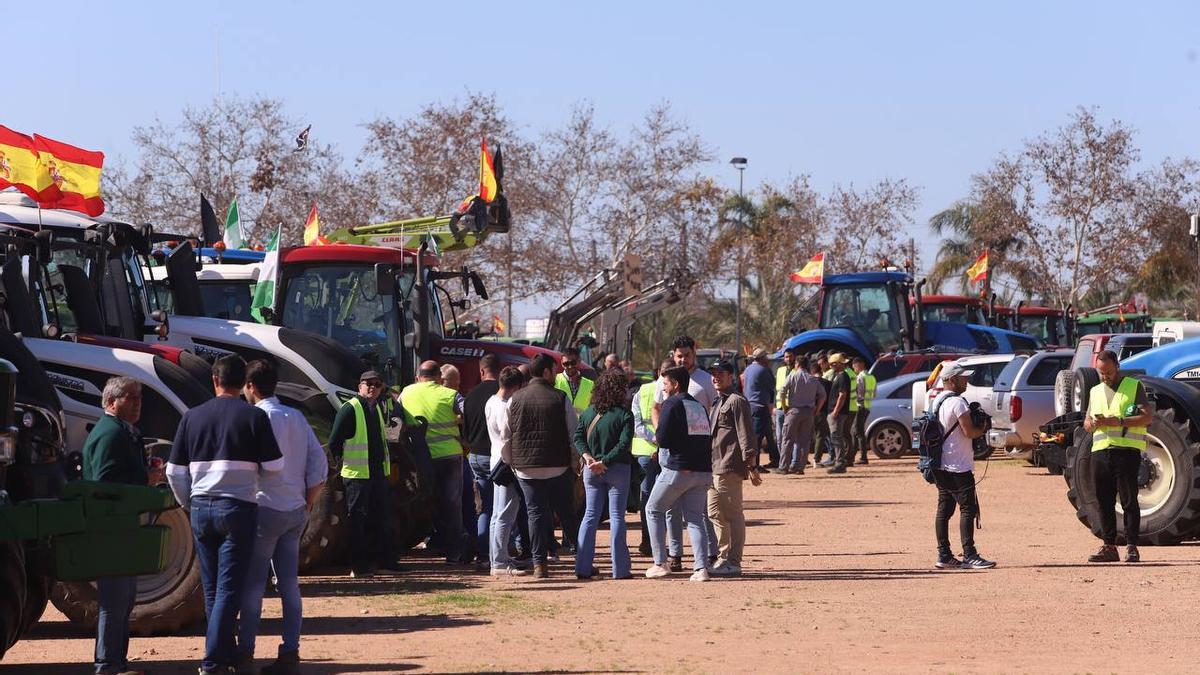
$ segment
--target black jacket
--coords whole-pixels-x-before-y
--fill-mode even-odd
[[[497,380],[487,380],[481,382],[465,396],[463,405],[464,429],[464,438],[472,454],[491,455],[491,445],[486,423],[485,408],[487,401],[499,391],[499,384]]]

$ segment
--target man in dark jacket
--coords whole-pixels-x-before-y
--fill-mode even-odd
[[[647,515],[655,564],[645,572],[648,579],[668,576],[666,541],[666,512],[678,503],[687,523],[694,556],[694,570],[691,581],[708,581],[708,536],[705,525],[708,486],[712,483],[712,453],[709,415],[705,407],[688,393],[690,377],[685,367],[679,366],[666,370],[664,389],[667,398],[663,401],[655,436],[659,448],[666,451],[666,461],[652,491],[647,507]]]
[[[83,447],[83,479],[135,485],[146,485],[150,479],[140,433],[134,425],[140,418],[142,395],[140,383],[126,376],[109,379],[102,393],[102,403],[105,413],[92,429]],[[110,577],[97,580],[98,612],[97,638],[95,652],[95,672],[100,675],[128,672],[127,652],[129,639],[129,620],[136,596],[136,577]],[[163,469],[157,467],[154,472],[157,483],[163,480]]]
[[[535,578],[546,578],[549,543],[553,533],[554,506],[573,499],[572,451],[569,440],[576,423],[574,407],[564,393],[554,387],[554,360],[543,354],[535,357],[529,365],[531,380],[529,385],[513,394],[509,407],[509,422],[511,430],[511,466],[516,474],[526,502],[532,546]],[[562,523],[565,533],[574,526],[573,521]]]
[[[489,527],[492,513],[493,487],[490,480],[491,442],[488,433],[485,411],[486,402],[499,391],[500,364],[497,355],[488,353],[479,359],[480,382],[465,396],[463,405],[464,439],[469,450],[468,461],[480,499],[480,506],[473,532],[477,536],[475,553],[479,560],[485,562],[489,560]]]

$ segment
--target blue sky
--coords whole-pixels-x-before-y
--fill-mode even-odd
[[[818,190],[839,183],[864,185],[884,177],[906,178],[923,190],[911,235],[926,241],[926,218],[966,193],[969,175],[986,167],[999,152],[1064,122],[1076,105],[1098,106],[1102,118],[1118,117],[1135,128],[1144,161],[1153,162],[1167,156],[1200,156],[1197,117],[1200,112],[1200,4],[1183,2],[835,3],[768,2],[448,3],[61,2],[53,4],[7,3],[0,27],[8,86],[0,100],[0,124],[106,151],[111,161],[132,156],[131,129],[157,117],[173,122],[184,105],[204,105],[220,92],[282,98],[293,116],[313,122],[313,137],[352,154],[366,136],[359,124],[378,115],[407,115],[427,103],[476,91],[494,91],[511,117],[532,132],[559,125],[577,100],[590,99],[603,120],[619,131],[633,124],[649,106],[666,99],[718,153],[715,172],[736,187],[736,172],[725,164],[732,155],[748,156],[747,187],[808,172]]]

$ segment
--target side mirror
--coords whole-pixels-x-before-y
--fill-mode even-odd
[[[53,253],[53,240],[54,242],[53,232],[49,230],[40,230],[34,234],[36,244],[37,254],[37,261],[42,265],[48,264],[52,261]]]
[[[405,334],[403,338],[403,346],[408,349],[415,349],[417,345],[417,338],[415,333],[410,332]]]
[[[470,283],[470,274],[466,266],[463,266],[461,275],[462,289],[462,293],[465,298],[471,292]]]
[[[488,300],[489,297],[486,288],[482,279],[477,272],[471,271],[469,274],[472,285],[477,296],[478,296],[483,300]]]
[[[150,318],[159,324],[153,330],[159,340],[166,340],[169,334],[169,316],[162,310],[153,310],[150,314]]]
[[[394,288],[394,275],[392,266],[385,263],[376,263],[375,270],[377,294],[382,295],[392,295]]]

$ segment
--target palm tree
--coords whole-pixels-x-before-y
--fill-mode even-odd
[[[960,200],[930,218],[929,227],[936,234],[942,236],[935,262],[927,277],[931,291],[940,291],[943,283],[952,277],[959,276],[960,290],[965,294],[970,292],[969,282],[965,275],[965,271],[985,248],[990,249],[990,265],[994,267],[1007,256],[1018,253],[1024,245],[1023,240],[995,226],[997,218],[984,207],[973,201]]]

